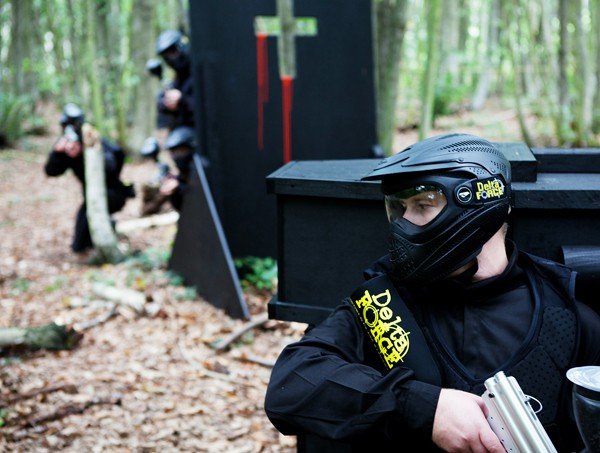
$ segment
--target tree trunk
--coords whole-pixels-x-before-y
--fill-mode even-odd
[[[376,90],[377,106],[377,131],[379,144],[386,155],[392,154],[393,139],[396,128],[396,108],[398,97],[402,48],[406,27],[406,13],[408,1],[404,0],[379,0],[373,3],[374,10],[375,58]]]
[[[98,67],[96,57],[96,53],[95,38],[96,34],[95,17],[95,4],[94,0],[86,0],[86,48],[87,56],[86,61],[87,73],[90,85],[91,93],[92,109],[95,125],[104,135],[108,135],[106,129],[104,118],[104,109],[102,99],[102,90],[98,75]]]
[[[116,235],[111,223],[108,207],[105,178],[104,155],[99,134],[89,124],[85,124],[83,128],[86,192],[86,213],[93,244],[101,260],[108,262],[118,262],[124,257],[119,247]]]
[[[560,39],[558,54],[558,67],[559,71],[558,86],[558,122],[559,126],[558,135],[559,145],[567,145],[571,138],[571,129],[570,124],[571,118],[569,94],[568,90],[567,67],[568,62],[567,57],[569,48],[568,29],[568,0],[559,0]]]
[[[87,72],[82,62],[81,41],[82,37],[81,28],[81,21],[77,19],[80,15],[76,13],[76,8],[74,0],[67,0],[67,10],[70,20],[66,21],[68,25],[69,46],[70,58],[70,64],[68,68],[67,73],[70,82],[69,86],[73,87],[73,92],[78,95],[81,100],[85,99],[85,95],[84,84],[87,77],[85,75]],[[82,6],[85,8],[85,4]]]
[[[441,20],[442,24],[441,30],[441,34],[443,38],[441,42],[441,53],[440,76],[449,78],[450,86],[454,87],[459,84],[459,54],[461,49],[459,47],[459,31],[460,21],[459,0],[447,0],[443,2],[444,9],[444,13]]]
[[[600,84],[600,32],[597,31],[600,29],[600,0],[593,0],[592,4],[592,24],[591,29],[596,31],[595,34],[595,80],[596,90],[593,103],[594,109],[592,130],[595,134],[600,133],[600,90],[597,85]]]
[[[486,51],[480,69],[480,73],[476,89],[471,102],[471,109],[476,111],[482,108],[488,96],[494,68],[497,67],[493,62],[497,53],[498,43],[499,0],[491,0],[489,11],[486,43],[487,41]]]
[[[433,112],[435,89],[439,66],[440,44],[440,25],[442,4],[440,0],[428,0],[427,39],[428,46],[427,53],[427,60],[425,74],[423,82],[421,119],[419,130],[419,140],[423,140],[429,136],[432,127],[434,111]]]
[[[132,18],[132,4],[129,2],[125,2],[120,12],[120,18],[121,22],[120,31],[121,36],[120,57],[120,64],[116,72],[121,75],[116,77],[115,87],[114,89],[117,95],[115,98],[115,111],[117,122],[117,141],[128,153],[130,150],[127,139],[128,134],[127,129],[127,122],[129,101],[131,91],[127,85],[128,81],[131,77],[132,64],[131,59],[131,40]]]
[[[32,30],[30,30],[32,1],[11,0],[11,35],[8,60],[12,71],[11,76],[11,91],[17,95],[29,94],[32,87],[32,76],[31,65],[32,63],[31,52]]]
[[[67,90],[67,78],[64,74],[70,70],[63,66],[65,62],[65,57],[63,47],[63,31],[60,24],[60,19],[57,24],[55,15],[57,10],[62,11],[63,5],[59,5],[57,1],[45,0],[44,5],[45,14],[47,21],[48,28],[53,37],[53,51],[56,74],[58,78],[61,96],[64,99],[71,90],[71,85]],[[58,17],[61,17],[59,12]]]
[[[154,22],[155,18],[156,0],[139,0],[133,3],[131,38],[130,37],[131,59],[135,73],[141,75],[139,82],[133,89],[132,95],[133,103],[133,123],[128,135],[128,148],[137,150],[141,148],[144,140],[153,133],[156,122],[156,98],[154,93],[156,88],[155,80],[147,74],[145,67],[147,60],[154,57],[155,30],[147,25]]]
[[[575,25],[576,43],[575,51],[576,67],[575,87],[577,91],[577,101],[575,119],[576,145],[582,147],[588,146],[591,127],[593,106],[592,102],[595,94],[594,75],[590,66],[590,58],[587,40],[587,33],[582,20],[583,9],[585,8],[583,0],[571,4],[573,11],[573,17]],[[600,33],[597,29],[595,33]]]
[[[505,37],[509,55],[513,69],[514,97],[518,120],[523,140],[529,147],[534,146],[525,119],[525,111],[523,103],[525,96],[525,89],[522,74],[524,70],[520,64],[523,60],[520,52],[520,48],[517,44],[517,40],[521,34],[520,26],[521,22],[521,8],[505,5],[506,10],[505,17],[508,22],[506,29]]]

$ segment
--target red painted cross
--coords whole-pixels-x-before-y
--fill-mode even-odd
[[[277,16],[256,16],[254,26],[257,43],[256,47],[257,57],[257,89],[258,128],[257,137],[258,148],[262,150],[264,146],[264,104],[268,102],[269,94],[267,36],[274,36],[278,37],[278,62],[282,91],[283,146],[283,162],[288,163],[291,159],[291,121],[293,86],[293,80],[296,76],[295,46],[294,41],[295,37],[308,37],[317,35],[317,19],[312,17],[297,18],[293,17],[293,0],[277,0]]]

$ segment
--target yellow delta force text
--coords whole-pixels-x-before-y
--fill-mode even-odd
[[[401,317],[395,314],[389,306],[391,299],[391,295],[388,288],[384,292],[372,295],[367,289],[361,298],[353,301],[354,306],[362,321],[367,328],[372,340],[376,345],[388,369],[390,369],[399,362],[402,362],[409,350],[410,345],[409,338],[409,333],[401,325]]]
[[[504,195],[504,186],[502,182],[496,179],[484,183],[482,182],[477,182],[475,196],[477,200],[484,200],[494,198],[498,198]]]

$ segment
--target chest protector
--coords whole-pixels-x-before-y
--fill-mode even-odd
[[[569,270],[555,263],[525,254],[521,252],[520,261],[533,287],[535,310],[529,335],[517,353],[503,370],[507,376],[514,376],[525,393],[541,402],[543,407],[537,415],[558,449],[573,433],[559,432],[558,427],[573,425],[566,420],[571,410],[570,388],[565,377],[574,360],[578,341],[578,321],[574,301],[574,281]],[[351,301],[363,328],[388,369],[401,364],[415,370],[416,378],[447,388],[453,388],[480,395],[485,391],[484,381],[490,376],[474,379],[463,372],[456,364],[456,358],[448,356],[432,335],[424,314],[420,312],[418,304],[411,304],[409,294],[399,295],[388,277],[380,276],[368,281],[352,294]],[[406,341],[394,343],[394,338],[400,338],[401,332]],[[405,305],[405,299],[414,313]],[[397,326],[403,326],[399,332]],[[396,360],[401,355],[403,360]]]

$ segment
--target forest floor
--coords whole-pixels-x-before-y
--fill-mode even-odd
[[[72,350],[30,352],[6,350],[0,354],[0,451],[144,452],[167,451],[295,452],[295,437],[284,437],[276,431],[264,414],[263,402],[272,364],[284,345],[300,337],[307,325],[269,320],[246,333],[228,349],[219,352],[210,345],[243,327],[248,322],[231,318],[176,281],[165,269],[176,228],[175,224],[131,231],[120,237],[122,243],[139,253],[121,264],[96,266],[79,263],[69,249],[75,214],[82,198],[80,184],[70,172],[58,178],[47,178],[42,168],[56,136],[24,139],[21,150],[0,150],[0,326],[37,326],[55,322],[69,326],[101,317],[111,309],[90,290],[97,283],[143,292],[155,308],[152,314],[139,315],[127,308],[118,308],[117,316],[84,331],[82,341]],[[265,314],[271,293],[247,289],[244,294],[253,320]],[[154,172],[153,164],[138,162],[125,165],[122,177],[138,186]],[[117,223],[139,217],[139,199],[130,199],[123,210],[115,215]],[[41,389],[50,390],[57,385],[62,389],[15,401],[10,401]],[[267,363],[262,365],[250,360],[258,357]]]
[[[271,364],[285,345],[299,338],[307,325],[269,320],[246,333],[228,349],[219,352],[210,345],[245,326],[245,321],[232,319],[174,280],[165,268],[176,229],[176,224],[130,231],[119,239],[138,254],[120,264],[97,266],[79,263],[69,249],[75,214],[82,199],[79,184],[72,174],[47,179],[42,168],[58,132],[54,126],[47,136],[25,138],[17,148],[0,152],[0,326],[36,326],[55,322],[71,326],[103,316],[110,308],[92,293],[92,284],[102,284],[141,291],[156,309],[142,315],[120,306],[115,317],[84,331],[82,339],[74,349],[63,351],[0,350],[0,450],[5,451],[83,451],[146,452],[161,451],[296,452],[295,438],[279,435],[264,414],[263,403]],[[459,114],[438,120],[434,134],[452,130],[479,133],[492,140],[519,141],[515,115],[509,110],[497,108],[485,114]],[[122,177],[138,186],[155,171],[151,163],[135,162],[126,164]],[[245,294],[252,318],[265,315],[270,292],[247,289]],[[118,223],[139,217],[140,201],[135,197],[115,217]],[[417,140],[416,129],[399,130],[394,144],[398,150]]]

